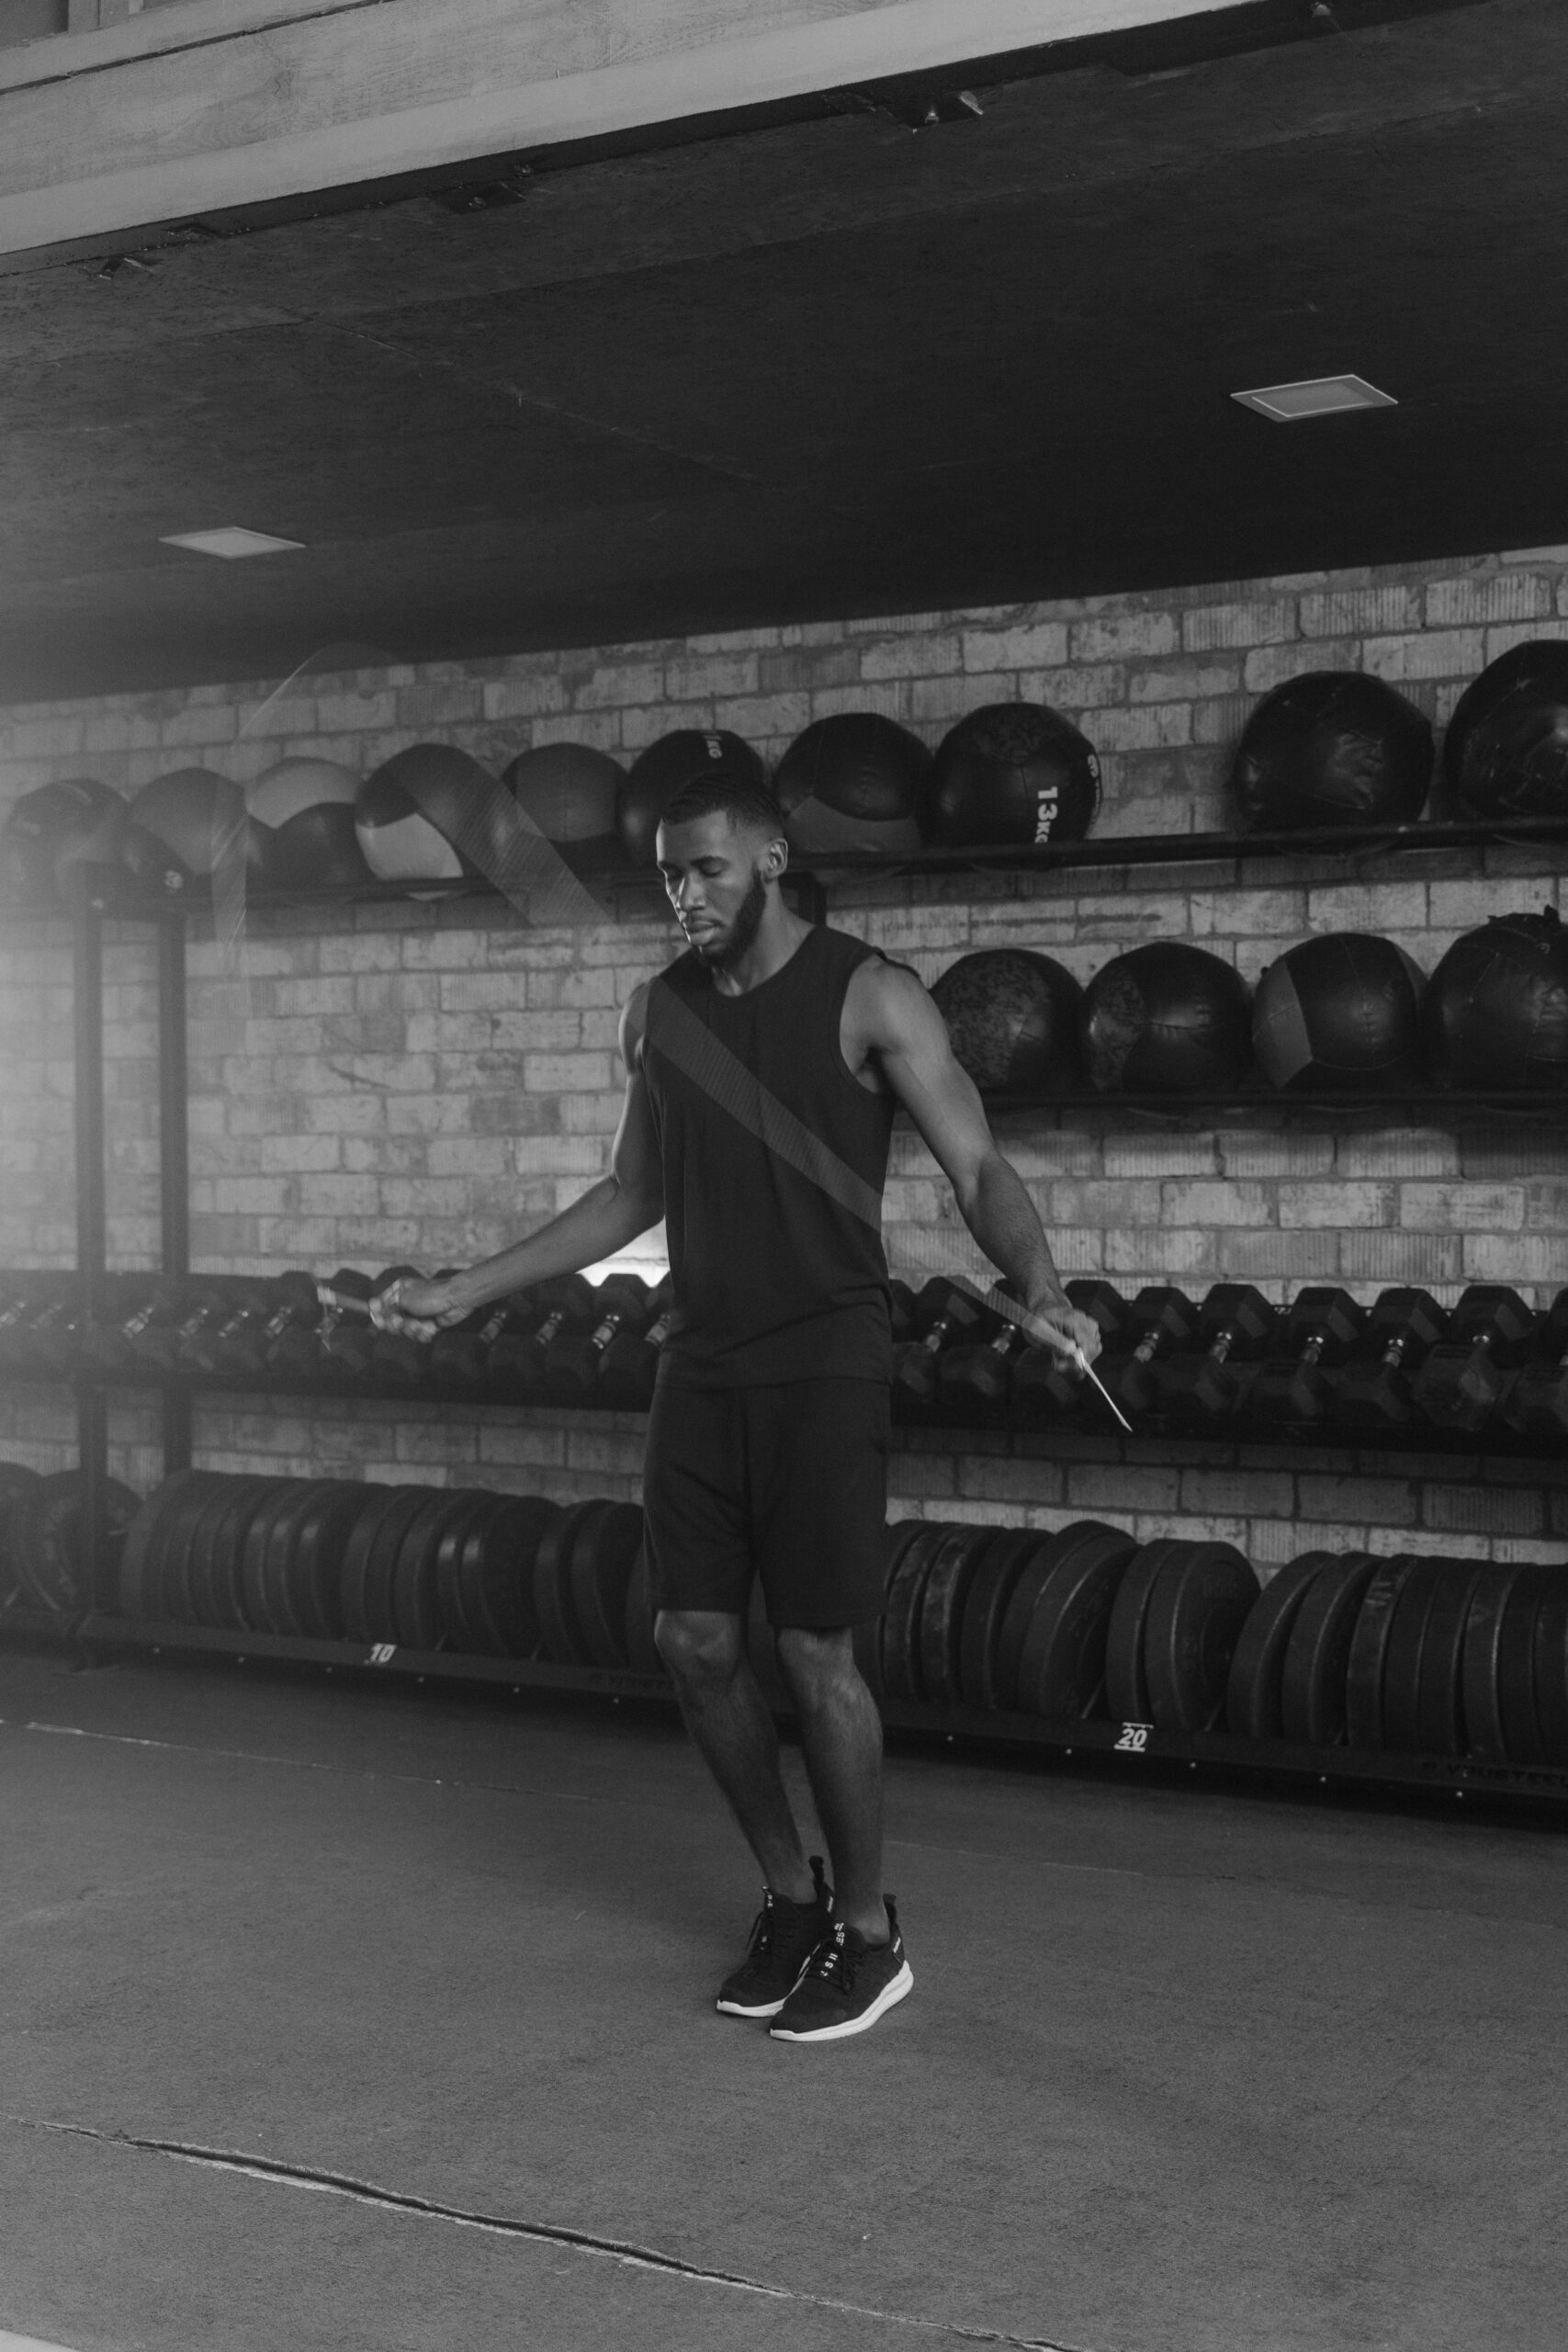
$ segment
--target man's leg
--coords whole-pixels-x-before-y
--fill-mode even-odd
[[[776,1636],[780,1663],[795,1702],[804,1758],[831,1860],[836,1915],[872,1944],[886,1943],[889,1933],[882,1882],[882,1727],[875,1703],[857,1668],[849,1628],[825,1631],[784,1628]]]
[[[815,1900],[814,1883],[781,1775],[776,1729],[747,1658],[742,1620],[739,1616],[710,1611],[664,1611],[656,1619],[655,1638],[672,1678],[684,1721],[759,1863],[766,1885],[788,1902],[804,1905]]]

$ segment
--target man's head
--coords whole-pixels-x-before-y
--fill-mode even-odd
[[[669,897],[693,949],[706,965],[730,967],[747,953],[756,937],[787,862],[783,814],[769,790],[747,779],[714,775],[683,786],[666,806],[657,830],[657,857]]]

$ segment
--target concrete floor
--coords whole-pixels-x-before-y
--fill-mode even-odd
[[[1295,1806],[1196,1789],[1132,1788],[907,1754],[890,1762],[890,1861],[917,1977],[915,1996],[862,2041],[802,2051],[712,2012],[711,1996],[755,1908],[752,1869],[673,1724],[619,1713],[135,1665],[75,1675],[52,1659],[0,1657],[0,2326],[88,2352],[903,2352],[979,2341],[1117,2352],[1558,2352],[1568,2285],[1565,2222],[1568,1844],[1550,1831]],[[265,2163],[336,2176],[361,2191],[265,2175]]]

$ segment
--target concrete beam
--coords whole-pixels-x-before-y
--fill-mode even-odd
[[[131,232],[139,227],[442,167],[513,150],[569,142],[767,104],[888,75],[961,68],[966,61],[1213,11],[1217,0],[342,0],[307,9],[286,0],[190,0],[114,26],[0,53],[0,254]]]

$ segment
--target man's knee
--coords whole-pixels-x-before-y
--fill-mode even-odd
[[[860,1682],[853,1652],[852,1634],[850,1628],[815,1629],[786,1627],[777,1631],[776,1646],[780,1665],[797,1703],[803,1706],[827,1702]]]
[[[745,1656],[739,1617],[716,1611],[662,1611],[656,1616],[654,1631],[656,1645],[671,1675],[678,1682],[718,1686],[732,1680]]]

